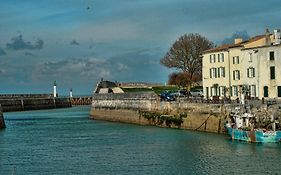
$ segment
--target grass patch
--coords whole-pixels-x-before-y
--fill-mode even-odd
[[[197,86],[193,87],[190,89],[191,91],[198,90],[202,90],[203,88],[203,86]]]
[[[155,93],[159,95],[160,94],[164,91],[174,91],[182,89],[181,88],[177,86],[156,86],[158,87],[154,87],[152,88]]]
[[[150,88],[123,88],[121,89],[125,92],[141,92],[154,91]]]
[[[181,89],[180,87],[172,85],[168,86],[158,86],[150,88],[123,88],[122,86],[122,90],[125,92],[146,92],[151,91],[149,92],[153,91],[157,94],[159,95],[160,94],[165,91],[168,91],[173,92]]]

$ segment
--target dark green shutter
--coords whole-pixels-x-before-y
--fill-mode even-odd
[[[274,60],[274,51],[271,51],[270,54],[270,60]]]
[[[272,66],[270,68],[270,77],[271,79],[275,79],[275,68],[276,67]]]
[[[264,97],[268,97],[268,86],[264,86]]]
[[[240,80],[240,71],[238,71],[238,80]]]
[[[278,97],[281,97],[281,86],[276,87],[278,88],[277,92],[278,90]]]

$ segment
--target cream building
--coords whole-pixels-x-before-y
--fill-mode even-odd
[[[273,35],[267,30],[265,34],[254,37],[246,41],[242,41],[242,39],[235,39],[234,44],[225,45],[205,51],[203,54],[203,65],[202,76],[204,97],[212,99],[215,95],[220,98],[229,97],[233,99],[239,98],[242,92],[245,91],[248,97],[261,99],[264,98],[272,98],[281,97],[281,59],[280,30],[274,30]]]

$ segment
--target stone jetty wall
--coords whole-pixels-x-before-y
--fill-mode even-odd
[[[173,102],[167,102],[161,101],[157,95],[153,93],[126,93],[124,94],[94,94],[91,109],[91,118],[100,120],[104,120],[116,122],[132,123],[142,125],[153,125],[161,127],[167,127],[185,129],[220,133],[222,132],[224,123],[227,115],[230,111],[231,107],[219,104],[192,103],[181,100]]]
[[[1,129],[5,128],[5,124],[4,120],[3,113],[1,105],[0,106],[0,129]]]
[[[0,98],[0,103],[2,106],[3,112],[17,111],[34,110],[46,109],[63,108],[71,107],[70,99],[66,98],[54,98],[49,95],[45,94],[47,95],[9,95],[1,95]]]

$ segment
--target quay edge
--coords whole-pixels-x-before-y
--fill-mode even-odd
[[[69,98],[54,98],[49,94],[15,94],[13,95],[9,94],[7,95],[0,95],[0,103],[2,106],[3,113],[4,112],[24,111],[31,110],[51,109],[60,108],[67,108],[72,106],[70,101]]]
[[[168,102],[160,101],[157,95],[152,93],[136,93],[128,94],[130,93],[124,94],[94,94],[92,103],[91,107],[90,116],[92,119],[135,124],[142,125],[150,125],[162,127],[183,129],[201,131],[217,133],[221,133],[224,129],[224,125],[230,108],[229,107],[218,104],[190,103],[184,101]],[[143,116],[143,112],[153,114],[157,113],[163,116],[177,116],[181,114],[181,113],[185,113],[186,116],[182,118],[182,123],[178,125],[171,123],[155,121],[155,118],[148,118]]]
[[[4,117],[3,116],[3,112],[1,104],[0,105],[0,129],[2,129],[6,127],[5,124]]]

